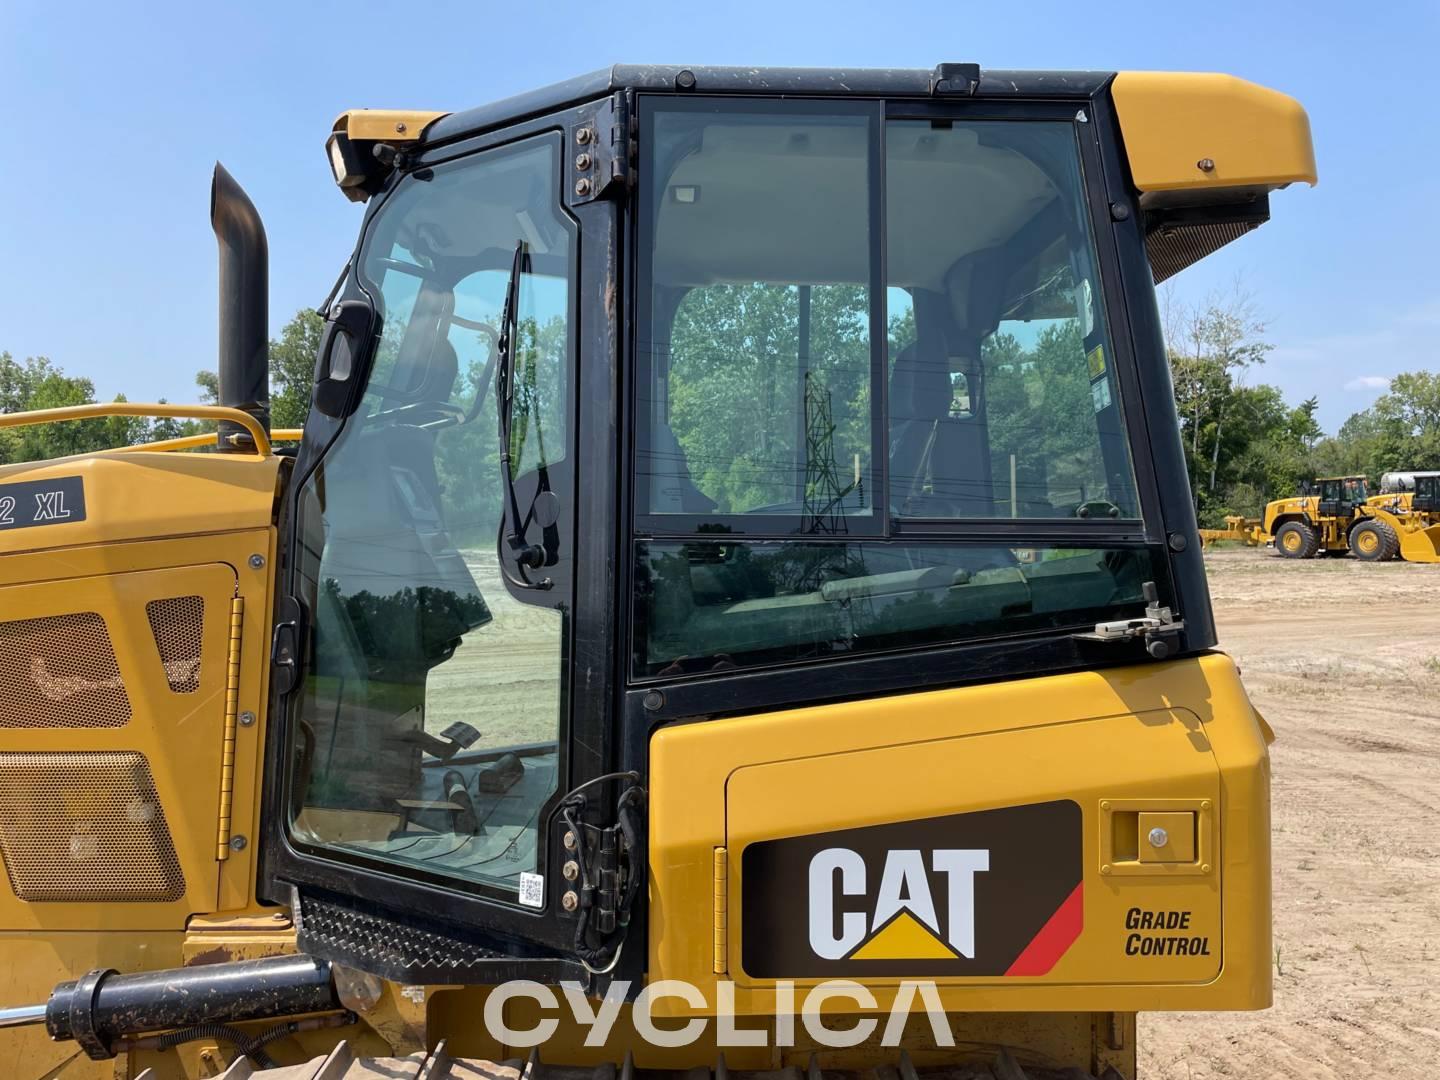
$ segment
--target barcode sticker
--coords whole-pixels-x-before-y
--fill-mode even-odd
[[[519,880],[519,893],[518,900],[521,905],[533,908],[542,908],[544,903],[544,876],[540,874],[521,872]]]

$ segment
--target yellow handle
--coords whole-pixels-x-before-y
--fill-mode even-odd
[[[231,421],[244,427],[253,439],[257,456],[265,457],[271,453],[271,443],[261,424],[251,415],[241,410],[222,406],[154,404],[113,402],[90,404],[0,415],[0,428],[28,426],[58,421],[80,420],[116,416],[134,416]]]

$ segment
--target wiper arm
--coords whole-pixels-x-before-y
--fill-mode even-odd
[[[520,569],[518,578],[505,568],[505,551],[500,552],[500,568],[509,583],[518,588],[541,590],[552,588],[553,582],[549,577],[532,582],[525,574],[525,569],[538,569],[545,564],[545,551],[542,546],[529,543],[526,534],[534,511],[522,517],[519,509],[511,458],[512,413],[518,328],[518,297],[520,278],[528,259],[525,241],[517,242],[503,305],[497,350],[496,391],[500,447],[500,470],[506,498],[507,529],[504,540],[510,555]]]

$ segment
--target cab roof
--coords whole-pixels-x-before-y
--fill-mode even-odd
[[[425,143],[447,141],[562,108],[620,90],[730,94],[849,95],[859,97],[899,97],[964,96],[1055,99],[1088,97],[1100,89],[1114,74],[1106,71],[986,71],[973,64],[941,64],[935,69],[738,67],[732,66],[633,65],[618,64],[485,105],[450,114],[425,131]]]

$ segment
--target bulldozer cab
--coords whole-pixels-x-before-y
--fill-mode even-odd
[[[424,138],[393,144],[396,114],[344,116],[329,144],[337,183],[370,202],[361,239],[333,302],[282,530],[288,570],[280,605],[264,894],[299,906],[304,949],[397,979],[453,978],[432,963],[439,940],[480,980],[520,971],[552,979],[641,963],[618,947],[644,907],[631,831],[643,800],[649,732],[678,719],[812,704],[857,691],[876,694],[971,677],[1008,678],[1205,649],[1214,637],[1179,445],[1146,432],[1176,428],[1152,283],[1265,219],[1264,194],[1222,199],[1184,179],[1151,200],[1132,186],[1109,76],[983,78],[969,64],[931,73],[791,74],[799,94],[776,95],[773,80],[732,70],[617,69],[512,103],[417,122]],[[1143,125],[1148,82],[1127,99]],[[1092,631],[1120,619],[1110,640]]]

